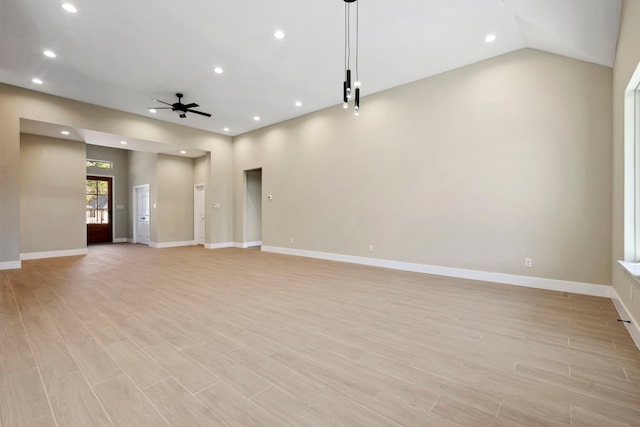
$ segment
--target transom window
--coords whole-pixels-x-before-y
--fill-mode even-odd
[[[94,167],[102,169],[112,169],[112,162],[110,161],[101,160],[87,159],[86,162],[86,167]]]

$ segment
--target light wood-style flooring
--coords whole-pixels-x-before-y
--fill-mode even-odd
[[[200,247],[153,249],[138,245],[116,244],[90,247],[88,256],[25,261],[22,270],[0,271],[0,427],[91,426],[494,426],[640,426],[640,352],[633,344],[609,299],[424,275],[238,249],[206,250]]]

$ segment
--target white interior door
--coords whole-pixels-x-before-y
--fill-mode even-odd
[[[137,214],[136,223],[137,225],[136,230],[136,242],[142,244],[149,245],[150,238],[149,193],[149,187],[147,186],[136,187],[136,216]]]
[[[196,185],[194,192],[194,239],[197,245],[205,245],[205,189],[204,185]]]

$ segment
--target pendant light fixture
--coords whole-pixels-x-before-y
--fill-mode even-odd
[[[348,109],[350,100],[355,97],[354,106],[354,113],[357,117],[359,114],[360,85],[358,69],[358,26],[359,22],[358,9],[358,4],[357,0],[344,0],[345,4],[345,49],[344,53],[345,69],[345,79],[343,83],[343,108]],[[351,56],[351,9],[352,3],[355,3],[355,81],[352,89]]]

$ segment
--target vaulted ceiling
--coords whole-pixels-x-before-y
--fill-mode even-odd
[[[344,0],[254,0],[232,1],[210,0],[111,0],[105,1],[67,0],[77,8],[77,14],[64,10],[58,0],[1,0],[0,5],[0,82],[222,134],[236,135],[341,103],[344,62],[344,26],[345,4]],[[526,47],[608,66],[613,66],[622,0],[360,0],[350,6],[359,8],[359,73],[363,96]],[[168,109],[151,114],[146,107],[161,106],[153,98],[175,103],[175,92],[185,93],[184,101],[199,103],[199,109],[213,114],[212,118],[189,114],[184,120]],[[279,29],[286,36],[279,41],[273,35]],[[491,44],[483,40],[491,33],[497,37]],[[56,58],[45,57],[44,50],[54,51]],[[218,66],[224,71],[220,74],[213,71]],[[32,78],[41,79],[42,84],[33,83]],[[362,113],[367,112],[364,98]]]

